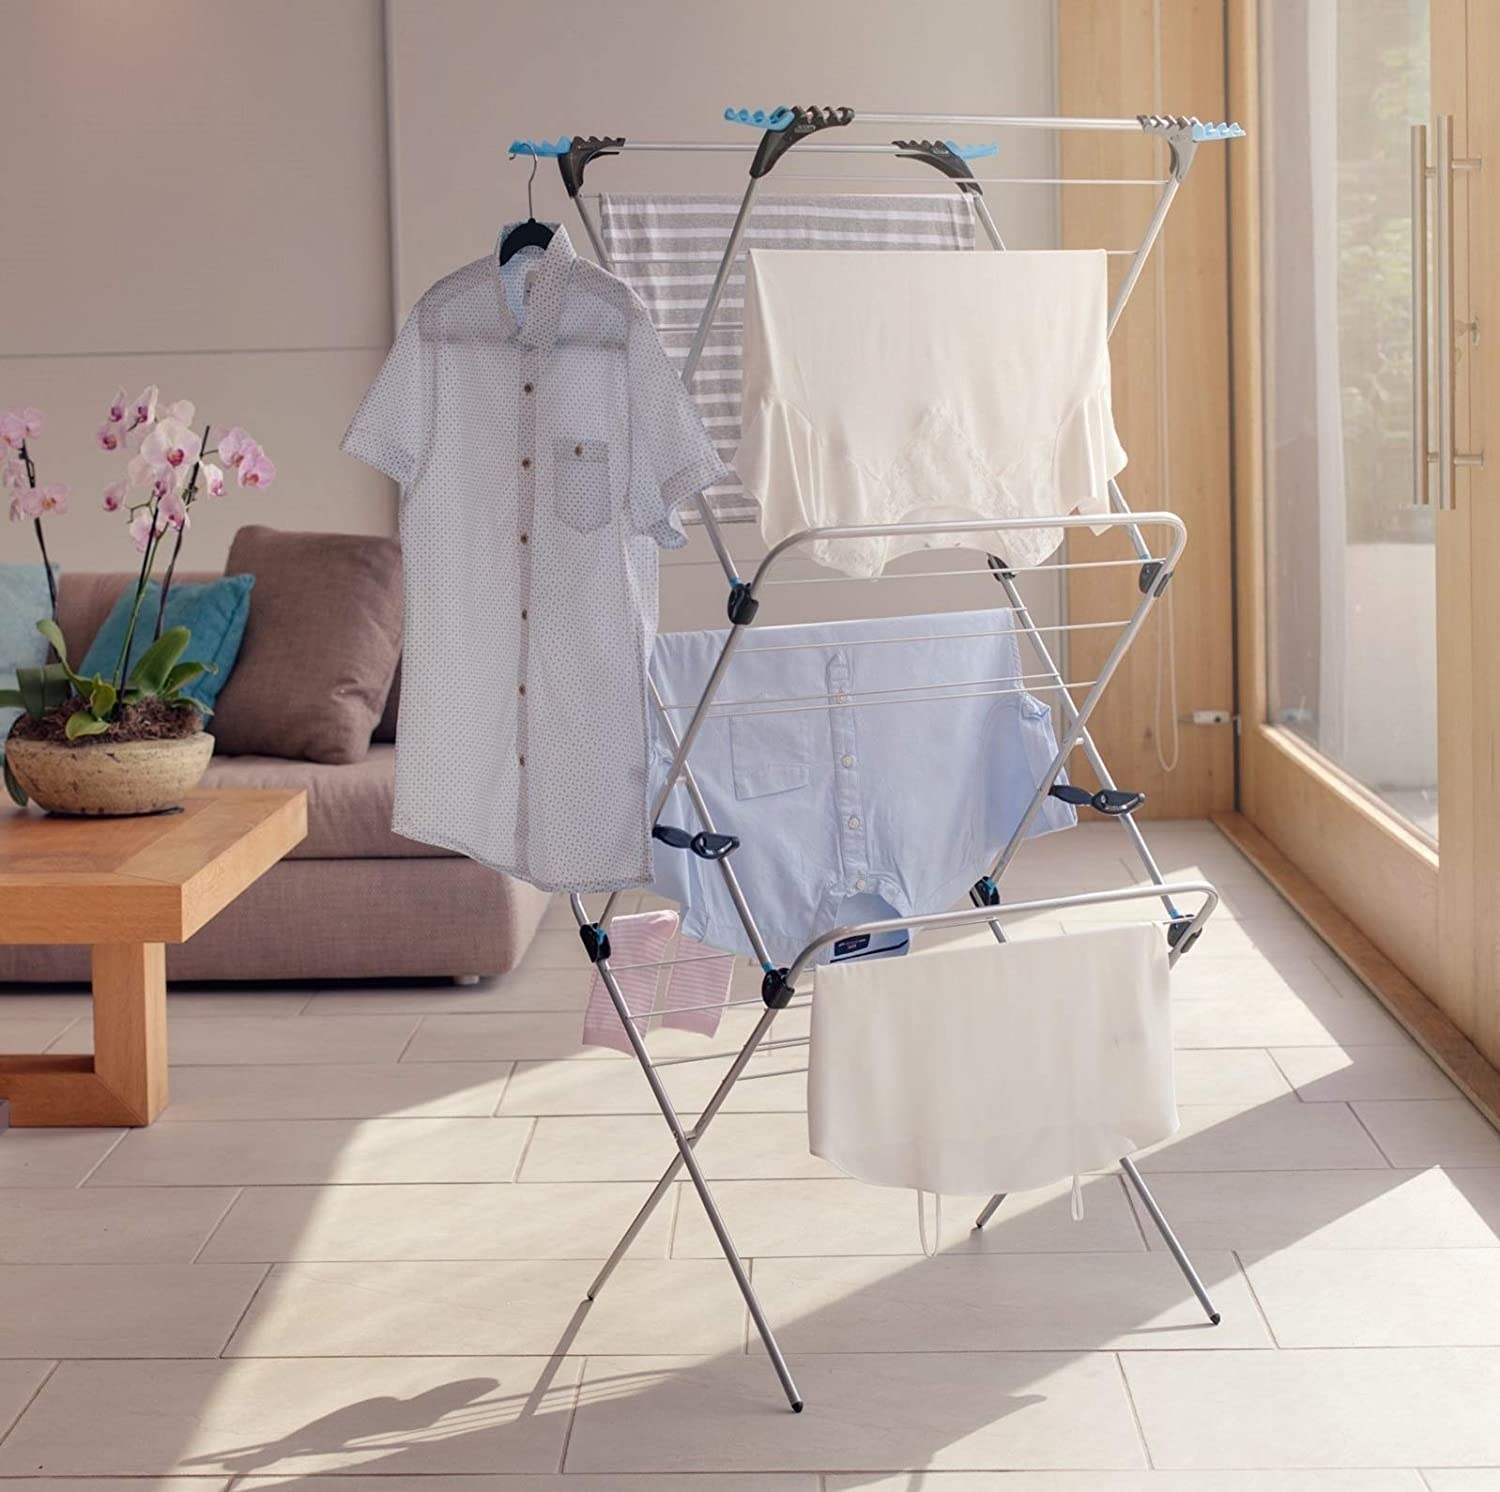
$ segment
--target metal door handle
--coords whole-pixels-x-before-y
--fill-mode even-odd
[[[1434,144],[1435,191],[1435,228],[1437,344],[1437,420],[1438,510],[1452,510],[1455,504],[1455,439],[1456,433],[1454,305],[1454,209],[1452,136],[1453,116],[1445,114],[1436,117]]]
[[[1451,511],[1456,505],[1456,472],[1459,467],[1483,467],[1484,452],[1470,453],[1456,451],[1456,329],[1454,299],[1455,222],[1454,183],[1456,170],[1478,171],[1483,163],[1477,158],[1455,159],[1453,152],[1453,115],[1441,115],[1436,117],[1434,139],[1435,223],[1434,227],[1437,384],[1437,453],[1425,452],[1425,366],[1422,388],[1414,403],[1422,406],[1424,462],[1435,459],[1438,464],[1438,508]],[[1418,501],[1427,501],[1428,488],[1425,476],[1418,486]],[[1422,335],[1422,356],[1425,362],[1427,344],[1425,329]],[[1425,321],[1425,277],[1420,299]],[[1413,163],[1415,167],[1417,146],[1413,140]]]
[[[1429,362],[1427,216],[1427,127],[1422,124],[1411,125],[1411,247],[1413,355],[1412,436],[1413,468],[1412,503],[1417,506],[1427,506],[1430,501],[1429,468]]]

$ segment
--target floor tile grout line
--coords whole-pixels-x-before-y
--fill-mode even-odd
[[[189,1262],[194,1265],[200,1262],[213,1240],[221,1230],[229,1215],[243,1196],[247,1188],[240,1186],[233,1189],[233,1194]]]
[[[1368,1137],[1389,1168],[1398,1169],[1360,1113],[1354,1101],[1344,1101],[1344,1106],[1348,1108],[1358,1125]]]
[[[1122,1389],[1124,1393],[1148,1472],[1156,1469],[1150,1446],[1130,1384],[1121,1352],[1117,1350],[1110,1354],[1114,1357]]]
[[[518,1059],[509,1061],[494,1107],[490,1112],[489,1117],[494,1118],[507,1117],[502,1115],[501,1111],[506,1097],[514,1080],[519,1063]],[[539,1116],[529,1116],[534,1119]]]
[[[1127,1186],[1123,1171],[1116,1173],[1115,1179],[1120,1189],[1124,1192],[1126,1204],[1134,1223],[1144,1249],[1148,1254],[1155,1252],[1140,1215],[1133,1192],[1133,1188]]]
[[[272,1274],[279,1267],[276,1263],[266,1264],[259,1280],[216,1355],[214,1360],[225,1361],[234,1361],[239,1360],[238,1356],[232,1359],[226,1357],[228,1351]]]
[[[72,1189],[81,1190],[88,1184],[123,1141],[130,1132],[128,1129],[122,1129],[113,1141],[99,1158],[85,1173]]]
[[[558,1475],[564,1474],[573,1431],[582,1404],[583,1386],[588,1367],[590,1355],[586,1353],[579,1356],[577,1370],[574,1380],[572,1401],[560,1448],[557,1471]]]
[[[423,1015],[417,1015],[413,1025],[392,1065],[400,1065],[416,1039],[427,1017]]]
[[[1279,1351],[1285,1350],[1277,1335],[1269,1314],[1257,1292],[1240,1248],[1229,1250],[1240,1272],[1252,1301],[1266,1329],[1274,1349]]]
[[[35,1404],[60,1368],[62,1359],[52,1360],[49,1367],[17,1413],[0,1431],[0,1448],[19,1425],[21,1421]]]
[[[540,1118],[532,1117],[526,1136],[519,1148],[516,1161],[512,1171],[511,1184],[519,1184],[522,1171],[539,1127]]]

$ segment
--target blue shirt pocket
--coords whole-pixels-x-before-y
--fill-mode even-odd
[[[781,709],[769,705],[764,712],[732,716],[729,721],[733,786],[737,799],[749,799],[806,788],[812,776],[812,735],[813,711]]]

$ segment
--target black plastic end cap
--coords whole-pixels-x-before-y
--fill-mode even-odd
[[[1000,906],[1000,893],[997,885],[991,877],[986,876],[979,879],[971,889],[971,898],[976,906]]]
[[[803,1412],[805,1402],[799,1399],[792,1402],[791,1407],[793,1412],[799,1414]]]
[[[607,959],[612,955],[607,932],[598,924],[586,924],[579,927],[579,934],[587,956],[591,963],[597,964],[601,959]]]
[[[1014,580],[1015,574],[1002,557],[992,554],[986,554],[986,561],[987,566],[998,582]]]
[[[1150,593],[1165,569],[1164,561],[1153,559],[1142,564],[1139,579],[1139,588],[1142,594]],[[1166,581],[1165,580],[1157,594],[1164,590]],[[1169,574],[1166,579],[1171,579]]]
[[[788,981],[789,970],[785,968],[766,970],[762,983],[762,1000],[768,1008],[783,1009],[789,1004],[795,993],[795,989]]]
[[[750,625],[755,619],[760,604],[753,594],[752,587],[745,581],[735,581],[731,586],[727,606],[728,618],[733,625]]]
[[[1212,1326],[1218,1326],[1221,1322],[1222,1318],[1220,1312],[1214,1311],[1209,1315],[1209,1321]]]
[[[939,140],[893,140],[892,144],[900,157],[919,161],[932,167],[944,175],[960,183],[961,189],[971,190],[978,195],[982,192],[979,183],[973,180],[972,170],[967,161],[955,153],[946,142]]]
[[[1193,918],[1179,918],[1170,923],[1167,930],[1167,938],[1169,946],[1185,952],[1195,943],[1202,929],[1194,930]]]
[[[581,190],[587,165],[596,157],[617,154],[626,142],[625,137],[574,136],[568,150],[558,156],[559,171],[570,198],[576,198]]]
[[[792,108],[792,121],[780,130],[765,130],[750,167],[750,177],[759,179],[769,173],[782,156],[801,140],[824,129],[846,126],[855,120],[854,110],[846,107],[829,107],[808,106]]]

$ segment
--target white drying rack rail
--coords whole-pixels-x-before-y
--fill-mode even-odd
[[[1017,573],[993,554],[988,564],[1040,667],[1021,687],[1054,696],[1064,725],[1057,752],[994,866],[970,891],[973,908],[828,929],[780,965],[768,949],[727,852],[716,857],[719,871],[762,971],[761,1016],[691,1129],[683,1126],[617,981],[608,935],[617,897],[592,918],[577,894],[570,898],[584,948],[604,984],[679,1152],[611,1253],[587,1293],[592,1301],[683,1169],[694,1186],[792,1409],[804,1404],[694,1151],[819,951],[843,939],[901,931],[985,925],[1004,943],[1004,921],[1014,916],[1152,898],[1163,903],[1172,964],[1193,945],[1219,900],[1206,881],[1165,882],[1132,812],[1144,798],[1117,788],[1088,730],[1088,721],[1125,655],[1172,578],[1186,542],[1185,524],[1172,512],[1131,512],[1117,482],[1111,481],[1109,515],[828,527],[797,532],[771,549],[747,581],[739,574],[718,518],[701,492],[696,505],[728,586],[729,633],[705,687],[680,733],[652,682],[651,695],[674,759],[652,809],[655,829],[677,782],[682,782],[705,834],[719,835],[688,760],[705,721],[725,713],[716,698],[730,664],[785,559],[800,548],[822,541],[904,535],[947,536],[1041,528],[1112,527],[1127,535],[1131,559],[1059,563],[1035,568],[1062,571],[1119,564],[1137,568],[1140,598],[1127,618],[1077,627],[1118,627],[1118,634],[1093,680],[1066,682],[1044,634],[1076,628],[1037,626],[1020,591]],[[682,368],[682,380],[690,388],[743,241],[759,185],[789,151],[838,157],[879,155],[931,166],[966,196],[993,250],[1006,248],[982,190],[988,178],[975,175],[971,163],[995,154],[995,145],[963,146],[947,139],[848,140],[841,132],[853,124],[1145,133],[1166,143],[1169,169],[1161,179],[1087,183],[1161,187],[1141,240],[1133,251],[1108,309],[1108,333],[1113,333],[1201,145],[1242,135],[1238,127],[1179,116],[1146,115],[1125,119],[855,112],[845,108],[798,107],[762,112],[726,110],[725,119],[759,130],[759,141],[634,141],[618,135],[513,141],[511,157],[554,157],[591,246],[605,268],[612,260],[582,191],[585,171],[596,158],[646,151],[751,155],[748,180]],[[1147,878],[1138,886],[1000,904],[999,883],[1075,750],[1081,751],[1102,786],[1092,805],[1120,821]],[[1119,1162],[1211,1322],[1220,1316],[1136,1166],[1124,1156]],[[980,680],[987,693],[1017,692],[1013,681]],[[981,1228],[1004,1199],[996,1195],[975,1222]],[[1180,910],[1183,899],[1202,898],[1192,914]],[[888,702],[855,698],[855,708]]]

